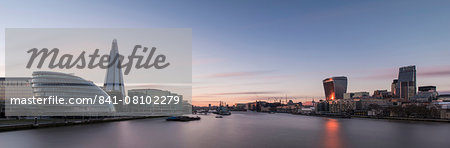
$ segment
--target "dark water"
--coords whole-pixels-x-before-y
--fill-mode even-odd
[[[222,118],[217,118],[213,115],[201,115],[202,120],[189,122],[166,122],[163,118],[136,120],[75,126],[4,132],[0,133],[0,147],[8,148],[23,147],[43,148],[56,147],[106,147],[110,148],[121,147],[139,148],[144,147],[165,147],[185,147],[189,148],[204,147],[328,147],[332,148],[363,147],[385,148],[394,147],[425,147],[429,148],[440,147],[450,147],[450,124],[444,123],[413,122],[361,119],[335,119],[319,117],[313,117],[285,114],[245,113],[234,112],[233,115]]]

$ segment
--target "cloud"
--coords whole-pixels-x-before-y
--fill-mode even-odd
[[[271,72],[273,71],[248,71],[246,72],[228,72],[212,74],[208,75],[200,76],[202,78],[223,78],[240,77],[245,77],[254,76],[263,75]]]
[[[437,66],[423,67],[417,66],[416,68],[416,72],[418,77],[433,77],[446,76],[450,76],[450,65],[445,65],[447,66]],[[366,79],[393,79],[398,77],[398,69],[394,69],[391,68],[387,69],[380,69],[370,72],[373,74],[361,77],[357,77],[357,78]]]
[[[397,78],[397,74],[395,73],[380,73],[372,75],[361,77],[358,78],[367,79],[390,79]]]
[[[205,59],[193,59],[192,64],[193,65],[204,65],[218,63],[224,61],[224,59],[218,58],[207,58]]]
[[[191,97],[195,99],[201,98],[201,99],[205,98],[210,99],[215,97],[217,96],[209,95],[195,95]]]
[[[202,89],[219,88],[226,88],[242,86],[255,86],[270,85],[279,84],[279,82],[254,82],[250,83],[236,83],[224,85],[220,84],[214,85],[209,84],[211,85],[198,86],[194,85],[195,86],[191,88],[194,89]]]
[[[211,95],[255,95],[270,94],[277,94],[282,93],[284,92],[274,91],[251,91],[247,92],[234,92],[222,93],[218,93],[208,94]]]
[[[444,76],[450,76],[450,66],[438,66],[436,67],[427,67],[422,69],[424,70],[418,70],[417,74],[418,76],[427,77]]]
[[[186,84],[170,83],[126,83],[125,86],[128,89],[146,89],[151,88],[156,89],[171,90],[178,89],[176,90],[185,89],[191,89],[191,85],[190,84]],[[96,84],[99,85],[104,85],[102,84]]]
[[[218,103],[221,101],[194,101],[193,99],[192,103],[195,104],[200,104],[213,103]]]

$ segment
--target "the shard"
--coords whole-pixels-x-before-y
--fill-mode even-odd
[[[108,67],[105,79],[104,85],[104,89],[108,92],[122,93],[121,94],[121,96],[124,96],[125,94],[122,71],[120,66],[119,66],[122,61],[121,60],[119,56],[117,41],[115,38],[112,43],[112,47],[110,51],[109,58],[109,67]]]

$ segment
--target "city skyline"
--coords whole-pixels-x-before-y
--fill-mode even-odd
[[[277,148],[283,147],[330,148],[410,148],[443,147],[450,145],[450,28],[450,0],[329,0],[325,1],[311,0],[134,0],[75,0],[0,0],[0,74],[0,141],[3,147],[14,148],[32,147],[36,148],[71,147],[105,148],[149,147],[153,148],[216,147],[238,148],[257,147]]]
[[[38,27],[69,28],[101,27],[114,28],[192,28],[193,36],[193,103],[197,105],[217,104],[220,100],[229,103],[244,102],[271,97],[287,97],[304,98],[296,101],[324,98],[322,80],[328,77],[343,75],[349,78],[347,92],[368,91],[383,89],[390,90],[392,80],[398,77],[398,67],[416,65],[417,77],[417,86],[434,85],[440,93],[450,93],[450,64],[448,60],[450,44],[447,40],[450,36],[450,30],[446,29],[450,24],[449,16],[450,10],[445,8],[445,4],[421,1],[407,2],[395,2],[387,1],[383,3],[353,1],[349,2],[330,2],[326,3],[299,1],[295,5],[269,1],[253,2],[228,3],[201,1],[174,1],[165,3],[161,1],[129,3],[123,2],[113,2],[109,4],[93,3],[87,5],[82,2],[52,2],[52,11],[45,6],[50,2],[20,3],[10,1],[1,6],[0,15],[6,21],[0,25],[2,34],[7,27],[23,28]],[[0,76],[4,76],[4,42],[0,42]],[[83,7],[96,8],[80,12]],[[105,23],[113,19],[117,24]],[[135,8],[147,13],[134,12]],[[4,40],[4,36],[0,36],[0,40]],[[33,12],[40,12],[39,16]],[[24,9],[11,9],[19,7]]]

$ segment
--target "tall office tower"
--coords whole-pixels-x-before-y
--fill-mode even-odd
[[[112,47],[109,56],[109,62],[110,64],[107,70],[104,86],[104,91],[105,89],[108,93],[111,92],[115,92],[115,94],[120,93],[122,94],[122,98],[125,94],[125,90],[124,87],[122,69],[121,71],[120,63],[123,63],[120,60],[118,49],[117,41],[115,38],[112,43]]]
[[[347,77],[342,76],[340,77],[334,77],[328,78],[324,80],[323,81],[324,88],[326,100],[329,101],[331,101],[337,99],[343,99],[343,96],[347,89]]]
[[[394,98],[398,97],[397,89],[398,83],[398,79],[394,79],[391,85],[391,91]]]
[[[412,97],[416,94],[416,69],[415,65],[411,65],[413,66],[400,67],[399,70],[398,80],[397,91],[397,96],[404,99],[408,99]]]

